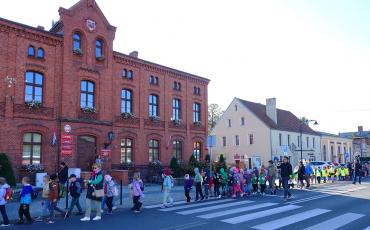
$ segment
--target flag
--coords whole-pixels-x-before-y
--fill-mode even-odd
[[[168,149],[170,145],[172,137],[171,134],[167,143],[166,149]]]
[[[52,146],[55,146],[57,141],[56,132],[54,128],[52,139],[52,143],[51,141]]]

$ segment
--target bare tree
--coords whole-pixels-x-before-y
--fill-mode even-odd
[[[221,117],[223,113],[222,109],[221,108],[218,104],[210,104],[208,107],[208,132],[210,133],[215,126],[217,122]]]

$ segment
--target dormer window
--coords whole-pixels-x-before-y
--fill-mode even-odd
[[[96,42],[96,58],[98,59],[103,58],[103,41],[99,39],[97,39]]]

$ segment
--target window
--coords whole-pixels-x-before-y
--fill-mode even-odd
[[[153,140],[150,140],[148,144],[149,146],[149,162],[151,162],[158,161],[159,159],[159,141],[157,140],[151,139]]]
[[[288,145],[290,146],[290,135],[288,133],[287,137],[288,141]]]
[[[40,73],[31,71],[27,71],[26,73],[25,80],[25,102],[37,102],[42,103],[43,89],[43,75]]]
[[[234,107],[234,111],[238,111],[238,106],[236,104]]]
[[[194,103],[193,106],[193,122],[200,122],[200,117],[201,105],[198,103]]]
[[[172,120],[180,120],[181,118],[181,101],[178,99],[173,99],[172,104]]]
[[[25,133],[23,136],[23,144],[22,163],[23,165],[28,164],[40,164],[41,162],[42,141],[42,135],[37,133]]]
[[[312,145],[314,149],[315,147],[315,139],[314,136],[312,140],[314,141],[312,141],[313,145]]]
[[[194,89],[193,93],[196,95],[200,95],[200,88],[198,87],[194,87]]]
[[[153,94],[150,94],[149,97],[149,117],[154,117],[159,116],[158,109],[158,96]]]
[[[306,143],[308,149],[309,147],[309,137],[306,137]]]
[[[127,69],[123,68],[122,71],[122,77],[125,78],[127,77]]]
[[[341,154],[341,146],[338,146],[338,150],[337,154]]]
[[[129,70],[127,74],[127,79],[133,79],[133,75],[134,75],[132,70]]]
[[[42,59],[44,58],[44,52],[43,48],[38,48],[37,54],[37,58]]]
[[[28,56],[30,57],[34,57],[35,55],[35,49],[31,44],[28,48]]]
[[[327,145],[323,145],[323,160],[326,161],[327,161],[327,156],[326,151],[327,153],[326,146]]]
[[[330,153],[331,155],[331,161],[334,162],[334,146],[331,146],[331,150],[330,148],[331,152]]]
[[[249,134],[249,142],[251,145],[254,144],[254,135],[253,134]]]
[[[245,118],[243,116],[241,119],[241,126],[244,126],[245,124]]]
[[[132,113],[132,91],[128,89],[122,89],[121,96],[121,113]]]
[[[348,148],[344,147],[344,151],[343,152],[344,154],[347,153],[347,149]]]
[[[151,75],[149,79],[149,83],[152,85],[158,85],[159,84],[159,80],[157,76],[155,76]]]
[[[174,81],[173,84],[173,89],[177,91],[181,91],[181,83],[179,82]]]
[[[95,105],[94,100],[94,95],[95,87],[93,82],[89,81],[81,81],[81,89],[80,104],[80,108],[94,108]]]
[[[173,143],[173,158],[174,156],[177,160],[181,160],[182,158],[182,142],[179,140],[174,140]]]
[[[231,127],[231,119],[228,119],[228,127]]]
[[[99,39],[97,39],[96,42],[95,46],[95,50],[96,58],[100,58],[103,57],[103,41]]]
[[[199,161],[201,160],[201,148],[202,146],[200,142],[194,142],[193,145],[193,154],[196,160]]]
[[[300,136],[298,136],[297,139],[297,144],[299,148],[300,146]]]
[[[239,135],[235,135],[235,145],[238,146],[240,145],[239,139]]]
[[[76,32],[76,33],[73,34],[73,50],[81,50],[81,36],[80,34]]]
[[[223,136],[222,140],[223,146],[224,147],[226,147],[227,143],[227,139],[226,136]]]
[[[282,146],[282,135],[283,134],[279,133],[279,146]]]
[[[121,140],[121,163],[132,163],[133,144],[133,140],[128,138],[126,138]]]

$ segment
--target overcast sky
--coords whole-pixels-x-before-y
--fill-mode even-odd
[[[209,103],[218,103],[224,110],[235,96],[264,104],[267,97],[276,97],[278,108],[292,111],[299,117],[304,116],[310,119],[317,119],[320,125],[314,128],[323,131],[335,133],[356,130],[358,125],[363,125],[365,130],[370,130],[370,13],[370,1],[366,0],[349,1],[345,0],[253,0],[232,0],[228,1],[214,0],[189,0],[185,1],[169,0],[137,0],[133,1],[119,0],[96,0],[105,15],[111,24],[117,27],[114,50],[127,53],[137,49],[140,58],[209,78]],[[52,26],[50,21],[59,19],[58,10],[59,6],[69,8],[78,0],[1,0],[0,17],[34,26],[41,25],[48,29]]]

